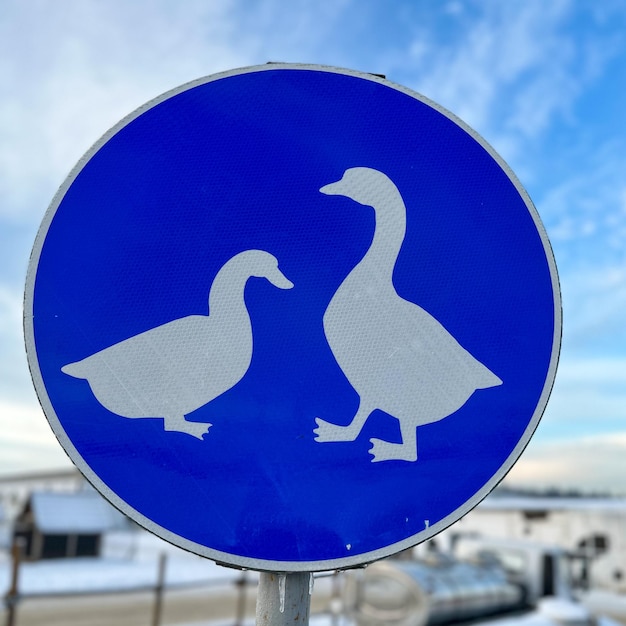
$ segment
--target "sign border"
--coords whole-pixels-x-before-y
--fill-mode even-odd
[[[418,93],[378,75],[342,68],[316,64],[268,63],[229,70],[193,80],[166,92],[149,101],[122,119],[104,134],[80,159],[57,191],[44,216],[33,245],[26,278],[24,300],[24,335],[29,369],[40,404],[55,436],[70,459],[89,482],[115,507],[147,530],[168,542],[186,550],[230,567],[273,572],[308,572],[346,569],[363,566],[411,547],[431,538],[463,517],[491,492],[510,470],[528,444],[543,414],[553,387],[559,359],[562,334],[562,308],[558,273],[551,245],[538,213],[529,196],[509,166],[479,134],[447,109]],[[35,281],[42,249],[52,221],[66,193],[90,159],[116,134],[142,114],[168,99],[195,87],[229,77],[258,72],[284,70],[300,70],[341,74],[381,84],[411,97],[439,112],[471,136],[493,158],[516,188],[531,216],[541,240],[549,268],[554,299],[554,333],[549,367],[540,398],[523,435],[506,460],[484,486],[463,504],[443,519],[406,539],[366,553],[322,561],[281,561],[260,559],[235,555],[216,550],[186,539],[160,526],[130,506],[108,487],[83,459],[64,430],[48,396],[39,365],[35,343],[33,322]]]

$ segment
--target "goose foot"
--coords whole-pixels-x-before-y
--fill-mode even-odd
[[[400,443],[391,443],[375,438],[371,438],[370,441],[373,444],[369,451],[373,456],[372,462],[376,462],[390,460],[396,460],[414,462],[418,458],[416,442]]]
[[[366,402],[360,401],[358,410],[351,423],[346,426],[341,426],[333,424],[319,418],[315,418],[317,426],[313,431],[316,435],[315,440],[319,442],[347,442],[356,440],[373,408]]]
[[[178,417],[176,418],[164,418],[164,430],[169,431],[185,433],[202,440],[204,435],[207,433],[212,424],[200,422],[191,422],[187,421],[183,418]]]
[[[341,426],[333,424],[319,418],[314,418],[318,427],[314,429],[315,437],[315,441],[322,442],[342,442],[354,441],[357,437],[361,429],[355,429],[351,424],[347,426]]]

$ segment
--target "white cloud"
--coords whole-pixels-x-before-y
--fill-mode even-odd
[[[614,263],[576,271],[575,267],[561,274],[564,316],[564,345],[570,345],[574,348],[597,345],[597,349],[610,349],[611,345],[606,343],[612,339],[614,347],[626,338],[626,325],[624,321],[624,312],[626,308],[626,264],[615,259]]]
[[[0,25],[0,54],[5,60],[0,66],[0,84],[4,85],[0,107],[0,194],[3,198],[0,211],[13,219],[29,219],[32,212],[40,216],[56,188],[79,158],[108,128],[145,101],[188,80],[245,63],[249,59],[244,48],[237,45],[229,13],[230,3],[224,1],[207,3],[198,0],[181,5],[159,2],[160,10],[146,10],[145,4],[69,1],[63,4],[40,2],[27,13],[18,3],[11,2]]]
[[[626,308],[626,189],[624,182],[624,172],[626,168],[626,135],[623,140],[616,139],[593,147],[586,141],[567,157],[576,165],[536,201],[553,246],[561,281],[564,315],[564,340],[574,346],[589,345],[614,337],[614,342],[626,339],[626,326],[623,321]]]
[[[54,436],[48,424],[41,408],[35,404],[12,403],[0,400],[0,413],[2,425],[0,432],[0,474],[10,474],[69,466],[71,463]]]
[[[557,374],[554,388],[540,426],[533,440],[540,442],[550,442],[560,438],[570,439],[574,434],[601,432],[619,432],[626,427],[626,357],[583,358],[562,358]]]
[[[247,3],[236,0],[189,0],[183,4],[157,0],[149,5],[112,0],[67,0],[63,3],[33,2],[30,11],[23,10],[23,4],[14,0],[5,7],[0,26],[0,90],[0,154],[0,217],[26,221],[42,214],[57,187],[88,148],[113,125],[144,102],[190,80],[232,68],[271,61],[310,61],[328,34],[346,6],[346,0],[323,4],[302,0],[287,7],[281,1]]]
[[[533,3],[484,3],[479,19],[469,17],[459,38],[442,50],[439,43],[431,41],[432,52],[417,75],[416,80],[419,90],[448,108],[482,133],[490,126],[494,114],[505,117],[511,126],[524,132],[533,133],[549,118],[559,101],[563,102],[562,84],[566,75],[563,66],[568,60],[570,47],[557,30],[568,10],[568,2],[558,1],[549,5]],[[518,86],[519,81],[524,88],[512,98],[502,99],[503,89],[511,90]],[[522,115],[524,107],[535,101],[532,118]],[[532,95],[541,91],[541,111]],[[555,75],[560,77],[559,84],[554,84]]]
[[[587,490],[605,490],[622,494],[626,493],[623,476],[626,470],[626,431],[609,435],[591,436],[567,441],[555,442],[531,443],[506,478],[509,484],[539,488],[553,487],[572,488]]]
[[[603,142],[579,126],[575,104],[619,49],[617,37],[596,37],[592,46],[584,31],[566,28],[576,4],[562,0],[551,3],[520,2],[446,3],[442,11],[459,26],[458,37],[445,41],[419,24],[409,26],[417,36],[400,52],[395,41],[373,44],[370,58],[384,59],[383,66],[360,68],[386,72],[392,80],[402,80],[452,110],[486,137],[525,181],[541,178],[540,168],[546,168],[549,190],[539,195],[537,205],[555,246],[563,286],[565,347],[592,346],[598,338],[615,343],[626,338],[626,189],[624,182],[626,146],[618,131],[611,142]],[[238,0],[190,0],[180,4],[157,0],[147,5],[116,0],[65,1],[29,0],[27,11],[22,0],[5,0],[0,25],[0,219],[29,222],[39,218],[66,174],[90,145],[123,116],[152,97],[186,81],[224,69],[271,60],[319,62],[323,57],[354,66],[363,58],[362,51],[345,51],[332,36],[350,31],[346,20],[359,15],[349,12],[349,1],[327,3],[299,0],[287,6],[279,0],[246,3]],[[572,420],[592,428],[595,416],[616,423],[626,416],[626,362],[622,359],[572,359],[563,358],[545,422]],[[27,370],[21,332],[21,294],[0,287],[0,398],[34,397]],[[576,445],[572,441],[563,448],[537,438],[523,458],[526,475],[567,477],[568,467],[576,474]],[[0,406],[7,430],[15,429],[13,447],[0,444],[2,463],[19,464],[25,449],[18,442],[31,433],[23,427],[37,414],[44,429],[48,427],[38,409],[15,404]],[[538,146],[536,154],[550,147],[541,143],[558,119],[572,138],[554,162],[534,161],[529,146]],[[607,458],[594,460],[616,470],[624,445],[602,439]],[[29,458],[38,468],[39,458],[46,458],[49,442],[39,438],[37,427]],[[585,467],[591,471],[594,444],[592,440],[580,440]],[[607,11],[608,2],[588,10]],[[606,481],[616,477],[607,468]]]
[[[611,385],[618,385],[626,397],[626,357],[597,357],[584,359],[580,358],[564,360],[559,366],[558,376],[560,380],[569,385],[578,386],[585,383]]]
[[[261,2],[238,2],[238,36],[245,32],[247,50],[259,62],[290,62],[309,63],[314,62],[334,47],[333,30],[343,18],[354,19],[359,6],[354,0],[336,0],[332,2],[320,2],[316,0],[293,0],[289,3],[279,0],[265,0]],[[347,30],[345,24],[343,30]]]
[[[558,249],[563,242],[578,242],[589,247],[594,235],[600,237],[609,247],[603,251],[605,256],[623,253],[626,246],[626,186],[624,182],[624,172],[626,168],[626,137],[609,140],[601,145],[595,142],[592,146],[587,139],[578,147],[573,155],[568,155],[575,167],[547,190],[537,203],[544,217],[548,232]],[[597,260],[588,252],[582,259]],[[574,261],[579,255],[566,261]]]
[[[0,329],[4,329],[10,326],[14,326],[17,322],[19,325],[21,318],[21,299],[12,291],[0,285]]]
[[[626,466],[626,356],[588,358],[565,358],[560,363],[553,392],[540,425],[526,450],[507,478],[508,483],[537,488],[555,487],[591,490],[608,490],[626,494],[623,478]]]
[[[583,425],[589,430],[593,430],[600,423],[614,422],[617,426],[626,423],[626,390],[608,386],[604,384],[594,385],[587,382],[578,385],[557,383],[545,414],[545,420],[558,420],[564,422],[570,427]]]
[[[457,16],[462,14],[464,10],[462,3],[457,1],[453,1],[446,4],[444,8],[445,12],[450,15]]]
[[[446,107],[486,138],[526,184],[541,176],[543,167],[541,141],[559,124],[569,128],[574,143],[579,123],[577,105],[591,86],[601,78],[609,65],[623,50],[623,39],[617,27],[611,31],[611,20],[595,16],[592,7],[582,7],[568,0],[560,0],[552,3],[528,2],[487,2],[466,4],[468,10],[453,16],[459,21],[453,36],[443,40],[438,29],[428,30],[428,24],[415,26],[413,39],[403,52],[387,56],[389,74],[399,73],[407,84]],[[585,22],[585,27],[572,28],[573,21]]]
[[[10,474],[69,466],[70,462],[56,440],[40,406],[39,407],[29,373],[23,340],[22,327],[22,295],[0,285],[0,474]]]
[[[22,304],[21,293],[15,292],[5,287],[0,284],[0,398],[14,398],[23,397],[25,393],[34,396],[33,388],[30,379],[23,338],[22,323]]]

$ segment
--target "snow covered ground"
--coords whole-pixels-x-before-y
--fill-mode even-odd
[[[20,564],[19,591],[23,597],[93,594],[153,589],[157,583],[160,554],[166,554],[165,584],[167,588],[218,586],[233,589],[232,585],[241,578],[243,572],[218,565],[206,559],[187,553],[144,532],[136,532],[108,536],[104,546],[104,556],[100,558],[61,559]],[[502,617],[489,622],[489,626],[555,626],[566,623],[584,624],[589,617],[584,605],[595,615],[611,615],[626,624],[626,598],[614,594],[595,592],[582,599],[584,604],[546,603],[536,611],[520,616]],[[11,564],[8,554],[0,552],[0,597],[4,596],[10,586]],[[346,617],[324,615],[312,615],[310,621],[311,626],[353,626]],[[329,596],[331,583],[330,578],[317,578],[314,588]],[[183,622],[178,626],[222,626],[218,621]],[[259,574],[249,571],[246,575],[253,585]],[[611,620],[601,619],[596,622],[604,626],[616,626]],[[245,624],[252,626],[255,621],[251,620]]]
[[[156,585],[158,573],[158,558],[152,559],[133,560],[88,558],[56,560],[27,563],[23,563],[20,569],[19,586],[20,594],[26,596],[56,594],[75,594],[120,591],[152,588]],[[168,555],[165,580],[167,587],[213,582],[217,584],[230,582],[240,577],[241,573],[234,570],[230,570],[198,557]],[[0,595],[4,595],[10,586],[10,568],[7,561],[0,567]]]
[[[221,626],[217,615],[227,615],[229,606],[233,616],[224,625],[232,626],[237,604],[238,588],[234,585],[245,575],[241,571],[218,565],[211,561],[183,551],[143,531],[107,536],[103,548],[103,556],[99,558],[60,559],[20,563],[18,591],[25,603],[20,603],[20,614],[28,621],[28,612],[46,617],[46,610],[55,611],[55,619],[60,619],[58,612],[68,611],[68,619],[75,619],[76,610],[54,603],[64,600],[64,596],[72,596],[70,605],[78,610],[79,615],[90,615],[90,625],[100,612],[112,610],[111,598],[115,597],[116,604],[132,602],[135,609],[143,602],[145,615],[149,615],[154,601],[152,591],[157,584],[160,556],[166,554],[165,583],[167,590],[165,601],[170,614],[167,623],[179,626]],[[313,604],[317,605],[317,611],[324,610],[332,591],[332,580],[327,577],[315,579]],[[0,552],[0,600],[10,588],[11,562],[7,552]],[[352,626],[349,621],[312,614],[310,621],[311,626]],[[194,622],[188,620],[198,599],[206,609],[207,620]],[[254,595],[256,590],[251,589],[247,594],[248,615],[254,612]],[[255,586],[258,579],[258,572],[245,572],[248,584]],[[184,611],[172,622],[172,612],[182,603]],[[149,593],[129,594],[120,592],[145,592]],[[180,593],[185,600],[176,600]],[[2,620],[2,608],[0,604],[0,623]]]
[[[242,574],[236,570],[217,565],[213,562],[181,550],[143,532],[112,536],[105,541],[104,556],[99,558],[58,559],[21,563],[19,578],[19,593],[24,596],[64,594],[100,593],[154,588],[157,582],[160,554],[166,554],[165,584],[170,587],[209,583],[218,584],[228,584],[240,578]],[[0,596],[4,595],[10,586],[11,564],[7,554],[3,552],[0,557]],[[257,575],[249,572],[251,578]]]
[[[310,626],[355,626],[353,621],[341,616],[319,615],[311,615],[309,622]],[[188,622],[179,624],[176,626],[233,626],[233,620],[227,621],[212,621]],[[243,622],[243,626],[255,626],[255,619],[248,619]]]
[[[622,623],[626,623],[626,596],[609,591],[597,589],[591,590],[580,595],[580,600],[593,614],[610,616]]]
[[[507,616],[491,618],[483,622],[472,622],[472,626],[584,626],[585,624],[597,626],[622,626],[622,624],[605,617],[591,618],[582,607],[565,602],[552,599],[535,610],[522,615]],[[310,626],[355,626],[354,622],[343,616],[321,615],[312,615],[309,622]],[[188,622],[176,626],[232,626],[232,621],[225,622],[207,621],[200,622]],[[255,626],[255,621],[251,619],[244,622],[244,626]]]

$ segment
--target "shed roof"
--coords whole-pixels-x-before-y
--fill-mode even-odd
[[[125,522],[124,516],[110,505],[97,492],[85,491],[70,493],[35,492],[31,495],[30,504],[36,525],[41,532],[48,534],[95,534],[123,526]]]
[[[610,512],[626,514],[626,498],[590,498],[582,497],[578,498],[556,497],[507,496],[486,497],[476,509],[495,511],[583,511]]]

